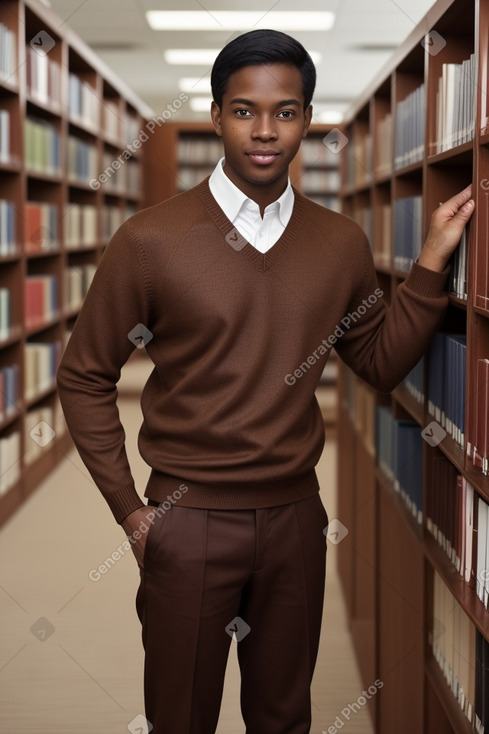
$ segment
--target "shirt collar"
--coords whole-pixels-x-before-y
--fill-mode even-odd
[[[222,157],[217,164],[209,179],[209,186],[212,194],[230,221],[234,222],[240,211],[244,208],[251,210],[259,211],[258,204],[245,195],[226,175],[223,170],[223,164],[226,157]],[[276,209],[278,204],[278,215],[283,226],[286,226],[291,216],[294,204],[294,195],[290,180],[288,177],[287,187],[279,198],[265,209],[265,212]]]

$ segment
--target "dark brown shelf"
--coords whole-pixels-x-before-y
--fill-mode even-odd
[[[467,615],[476,627],[487,637],[489,634],[489,612],[478,598],[476,593],[459,574],[444,552],[429,532],[425,530],[423,546],[425,554],[433,568],[437,571],[452,594],[457,601],[462,607]]]
[[[69,115],[68,120],[69,126],[73,128],[84,133],[92,136],[97,139],[100,135],[100,130],[95,126],[88,125],[85,123],[70,116]]]
[[[405,386],[401,383],[392,393],[394,398],[411,416],[423,429],[425,423],[425,410],[424,403],[420,403],[414,399]]]
[[[20,418],[22,417],[22,413],[20,407],[17,405],[15,411],[4,417],[4,419],[0,421],[0,432],[14,423]]]
[[[474,734],[475,730],[461,710],[442,673],[435,659],[432,657],[425,662],[425,673],[432,686],[432,688],[438,698],[442,708],[447,716],[452,727],[457,734]]]
[[[6,264],[20,261],[22,259],[22,255],[20,251],[20,249],[16,254],[4,255],[0,255],[0,267],[2,264]]]
[[[22,337],[23,331],[22,327],[18,326],[12,326],[10,329],[9,335],[6,339],[0,340],[0,350],[10,346],[15,343],[21,341]]]
[[[51,174],[27,169],[26,174],[28,178],[35,179],[56,184],[60,184],[63,182],[63,178],[62,173]]]
[[[52,380],[49,386],[44,389],[45,390],[40,391],[33,396],[25,400],[25,405],[27,409],[31,408],[55,392],[56,388],[56,381]]]
[[[423,161],[420,161],[413,163],[398,169],[394,169],[392,176],[395,177],[400,177],[412,174],[417,172],[421,173],[423,168]]]
[[[474,141],[471,142],[463,144],[441,152],[427,156],[427,164],[430,165],[444,162],[457,157],[461,157],[468,160],[466,161],[470,163],[474,145]]]
[[[11,156],[9,161],[0,161],[0,172],[13,173],[19,173],[21,170],[21,163],[19,159],[13,156]]]
[[[28,94],[26,98],[27,103],[31,106],[48,113],[56,117],[61,118],[62,116],[62,111],[61,107],[51,102],[44,102],[38,99],[30,94]]]
[[[393,481],[383,473],[384,472],[377,465],[375,473],[377,482],[381,488],[387,495],[398,511],[404,523],[418,543],[423,541],[423,526],[417,522],[409,512],[400,494],[394,487]]]
[[[31,336],[46,330],[59,323],[60,321],[60,312],[58,311],[52,318],[48,319],[37,324],[25,327],[25,332],[26,336]]]

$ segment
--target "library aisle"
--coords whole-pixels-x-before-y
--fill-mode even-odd
[[[71,451],[3,529],[0,539],[1,577],[0,599],[2,666],[0,673],[0,731],[21,734],[95,734],[127,732],[129,723],[143,711],[142,684],[143,650],[134,601],[138,580],[137,566],[131,554],[126,555],[96,582],[88,577],[120,544],[124,537],[75,451]],[[363,692],[347,625],[347,617],[336,569],[336,547],[328,542],[328,565],[321,645],[312,690],[314,732],[327,731],[338,717],[349,717],[347,734],[372,734],[367,706],[353,705]],[[129,459],[139,488],[143,487],[149,470],[138,454],[136,440],[141,415],[138,400],[133,396],[146,379],[148,362],[132,358],[122,371],[120,404],[121,418],[126,431]],[[239,707],[239,674],[234,643],[231,648],[218,734],[245,734]],[[327,441],[318,469],[323,501],[331,519],[335,518],[336,490],[336,441]]]

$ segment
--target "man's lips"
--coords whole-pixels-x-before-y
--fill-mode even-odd
[[[262,165],[266,165],[271,163],[277,158],[279,154],[275,151],[265,150],[258,150],[247,153],[248,157],[255,163]]]

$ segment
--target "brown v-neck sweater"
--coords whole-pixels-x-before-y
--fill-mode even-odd
[[[58,370],[58,389],[68,426],[82,458],[118,522],[143,504],[134,485],[124,446],[125,437],[116,406],[118,378],[140,335],[155,367],[142,392],[143,421],[138,443],[141,456],[153,468],[145,496],[191,507],[241,509],[279,505],[308,497],[319,490],[314,469],[324,446],[324,425],[314,392],[332,348],[362,378],[381,391],[391,391],[425,352],[448,304],[443,289],[448,269],[441,275],[415,264],[387,310],[380,294],[367,239],[358,225],[351,219],[313,203],[296,191],[292,216],[281,238],[263,255],[239,235],[211,195],[207,179],[193,189],[132,216],[114,235],[102,258]]]

